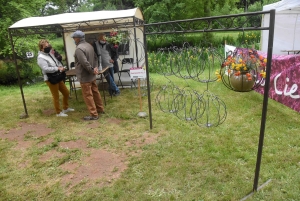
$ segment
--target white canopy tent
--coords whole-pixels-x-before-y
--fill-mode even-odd
[[[273,54],[288,54],[288,52],[282,52],[288,50],[300,50],[300,0],[282,0],[282,1],[264,6],[262,11],[268,11],[272,9],[276,9],[275,24],[274,39],[273,50]],[[268,31],[262,31],[261,44],[261,49],[263,52],[267,52],[268,40]],[[267,14],[263,16],[262,22],[262,26],[269,26],[269,20],[270,16],[271,15]]]
[[[69,27],[74,28],[74,22],[79,26],[95,26],[99,25],[99,20],[106,20],[104,25],[119,23],[117,24],[128,23],[133,22],[133,16],[143,21],[143,15],[139,8],[135,8],[133,9],[125,10],[103,11],[85,12],[69,13],[65,13],[56,15],[40,17],[32,17],[23,19],[15,23],[8,28],[13,29],[20,28],[40,26],[51,25],[59,25],[65,28]]]
[[[139,8],[135,8],[133,9],[124,10],[104,11],[85,12],[73,13],[67,13],[49,16],[39,17],[32,17],[23,19],[15,23],[9,27],[9,35],[14,56],[15,63],[17,70],[22,97],[25,111],[25,116],[28,116],[27,110],[21,83],[20,80],[20,75],[15,51],[14,42],[18,37],[22,37],[28,35],[40,34],[61,33],[63,37],[64,47],[65,49],[67,66],[71,68],[71,62],[74,61],[74,53],[76,47],[71,37],[72,33],[77,30],[82,30],[86,35],[95,37],[99,32],[109,32],[115,29],[126,32],[128,37],[128,50],[126,54],[120,55],[119,62],[120,67],[122,58],[132,58],[134,63],[130,66],[126,66],[127,68],[145,65],[145,59],[144,36],[143,29],[144,23],[143,14]],[[126,76],[123,81],[130,80],[129,76],[124,73],[122,75]]]
[[[110,32],[114,27],[129,33],[130,45],[128,53],[122,57],[134,58],[135,64],[140,66],[144,57],[144,51],[141,44],[143,44],[143,30],[141,26],[143,23],[143,14],[139,8],[133,8],[135,9],[124,10],[104,11],[69,13],[55,15],[42,17],[32,17],[23,19],[10,26],[9,30],[12,36],[19,35],[54,33],[63,33],[63,37],[66,55],[67,65],[69,66],[74,59],[73,55],[76,48],[70,35],[76,30],[80,30],[84,31],[86,35],[92,34],[96,34],[100,32]]]

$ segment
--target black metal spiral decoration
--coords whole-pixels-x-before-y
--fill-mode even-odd
[[[170,82],[168,84],[163,86],[159,92],[156,97],[156,103],[163,112],[173,114],[181,120],[186,121],[191,121],[202,127],[210,127],[217,126],[223,123],[227,116],[226,106],[224,102],[212,93],[210,91],[206,90],[201,94],[194,90],[188,89],[181,89],[173,84],[174,83]]]

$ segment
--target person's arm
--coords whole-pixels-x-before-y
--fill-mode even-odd
[[[117,60],[118,58],[118,49],[114,47],[111,47],[111,57],[113,60]]]
[[[49,66],[48,62],[45,59],[38,57],[37,62],[40,68],[41,68],[44,73],[53,73],[59,70],[61,70],[56,66]]]
[[[83,50],[77,47],[76,51],[75,49],[75,54],[79,63],[80,63],[82,67],[86,69],[86,70],[92,74],[94,74],[94,66],[90,66],[92,65],[89,63]]]
[[[94,68],[98,68],[99,67],[98,64],[98,57],[96,53],[94,51],[94,59],[93,57],[94,61],[94,65],[95,64]]]
[[[111,44],[107,43],[106,46],[106,50],[108,51],[109,55],[111,58],[112,60],[112,53]]]
[[[96,55],[97,57],[98,55],[99,57],[97,48],[96,43],[99,41],[97,41],[92,44],[92,45],[94,49],[94,51]]]
[[[109,62],[112,63],[114,63],[113,57],[112,53],[111,44],[107,43],[106,46],[106,50],[109,54],[110,58],[111,58]]]

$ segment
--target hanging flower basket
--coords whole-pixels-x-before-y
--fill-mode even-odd
[[[223,82],[225,86],[232,90],[241,92],[245,92],[253,90],[259,86],[265,78],[266,74],[266,64],[267,60],[262,56],[258,54],[256,50],[252,49],[242,48],[236,48],[232,53],[231,51],[223,63],[222,63],[220,71],[216,73],[218,78]]]
[[[117,29],[113,29],[110,33],[110,34],[106,39],[114,48],[118,48],[121,43],[122,43],[123,39],[123,35],[121,33],[120,35]]]

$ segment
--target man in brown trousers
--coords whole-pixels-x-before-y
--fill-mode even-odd
[[[76,74],[77,78],[80,83],[84,100],[90,113],[90,116],[85,116],[83,120],[96,120],[99,118],[99,114],[105,114],[102,100],[96,82],[96,76],[98,73],[98,62],[97,55],[95,55],[93,47],[89,43],[85,41],[85,35],[82,31],[78,30],[73,33],[71,37],[72,37],[76,45],[75,56],[75,64]]]

